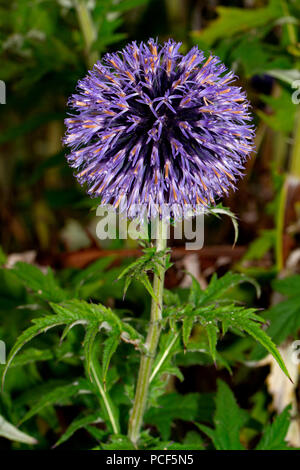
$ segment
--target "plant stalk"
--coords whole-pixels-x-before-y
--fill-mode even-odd
[[[299,179],[300,179],[300,107],[298,107],[295,117],[295,123],[293,139],[294,140],[293,144],[293,148],[291,156],[290,169],[290,174],[295,177]]]
[[[99,58],[97,51],[93,51],[92,48],[93,44],[97,37],[97,33],[92,18],[91,14],[87,7],[86,2],[82,0],[77,0],[75,4],[78,21],[81,29],[85,44],[85,50],[87,58],[88,66],[91,67],[96,63]]]
[[[163,294],[166,260],[162,257],[162,262],[158,267],[158,272],[154,275],[153,284],[153,288],[155,296],[152,300],[151,309],[151,316],[149,328],[145,346],[148,353],[143,353],[141,359],[133,408],[131,414],[129,422],[128,436],[136,447],[140,436],[140,431],[142,424],[147,401],[150,378],[152,367],[156,352],[161,330],[161,325],[163,301]],[[156,233],[156,251],[163,251],[166,247],[167,243],[166,228],[166,224],[158,219]]]

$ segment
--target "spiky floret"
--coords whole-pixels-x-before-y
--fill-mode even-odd
[[[203,52],[194,46],[185,56],[179,53],[180,44],[170,40],[161,45],[151,39],[146,43],[138,44],[134,42],[126,46],[121,52],[105,55],[102,62],[98,62],[85,78],[78,83],[78,93],[71,96],[68,104],[76,111],[65,121],[67,128],[64,143],[72,149],[67,158],[70,165],[76,169],[76,176],[81,184],[87,183],[89,196],[100,196],[103,204],[111,203],[123,210],[127,210],[129,217],[135,217],[142,209],[135,207],[142,204],[148,217],[155,217],[166,204],[183,206],[188,205],[195,208],[213,204],[216,198],[228,193],[242,174],[245,161],[253,149],[254,130],[250,122],[249,105],[241,88],[231,85],[236,78],[215,55],[205,59]]]

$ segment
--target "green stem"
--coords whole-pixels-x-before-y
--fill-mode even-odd
[[[296,112],[295,120],[295,124],[293,138],[293,146],[290,163],[290,174],[295,177],[300,179],[300,106],[299,108]]]
[[[284,225],[285,213],[287,193],[288,186],[287,185],[287,180],[285,180],[282,186],[280,194],[279,205],[277,216],[276,227],[276,267],[278,272],[281,272],[284,266],[283,251],[283,239]]]
[[[77,0],[75,4],[78,20],[83,36],[85,44],[85,50],[87,57],[88,66],[91,67],[96,63],[99,57],[97,51],[91,51],[92,47],[97,37],[97,33],[93,22],[91,14],[86,5],[86,1],[82,0]]]
[[[163,294],[165,271],[165,259],[163,259],[161,265],[159,265],[157,274],[154,275],[153,288],[155,296],[152,300],[151,311],[151,319],[145,346],[148,353],[142,355],[139,371],[133,408],[130,417],[129,423],[128,436],[136,446],[139,439],[142,423],[147,401],[150,378],[153,362],[156,352],[161,330],[162,309],[163,299]],[[156,250],[161,251],[165,249],[167,241],[166,232],[166,225],[161,221],[157,221],[156,246]]]
[[[287,30],[290,44],[292,45],[296,45],[297,43],[297,31],[295,25],[290,23],[287,23]],[[286,1],[285,0],[281,0],[281,4],[283,12],[285,16],[289,17],[290,15],[289,9]]]

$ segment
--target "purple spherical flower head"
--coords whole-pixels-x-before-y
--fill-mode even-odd
[[[204,53],[194,46],[185,56],[179,53],[180,44],[170,40],[160,45],[151,38],[147,44],[134,42],[126,46],[120,53],[106,54],[102,62],[98,62],[85,78],[78,83],[78,93],[70,97],[69,104],[76,112],[65,121],[67,128],[64,143],[73,149],[67,158],[70,165],[76,169],[76,176],[81,184],[87,183],[89,196],[101,196],[101,204],[111,203],[122,211],[126,210],[129,217],[141,216],[141,204],[148,219],[163,213],[161,208],[167,205],[183,207],[187,205],[195,209],[213,204],[216,198],[228,193],[242,173],[245,162],[253,149],[254,129],[250,124],[249,105],[241,88],[232,85],[235,77],[214,55],[205,60]]]

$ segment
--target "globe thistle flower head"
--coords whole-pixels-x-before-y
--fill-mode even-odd
[[[175,205],[182,207],[187,205],[196,210],[214,203],[216,198],[226,195],[242,174],[245,162],[253,149],[254,130],[250,122],[249,106],[245,94],[240,87],[232,85],[236,77],[216,56],[206,56],[195,46],[184,56],[179,51],[181,44],[170,40],[161,45],[151,38],[147,43],[131,43],[120,52],[105,55],[102,62],[98,61],[85,78],[78,83],[78,92],[70,97],[69,104],[74,112],[65,121],[67,128],[64,143],[72,149],[67,158],[79,182],[87,185],[89,196],[101,196],[101,204],[111,203],[132,218],[144,214],[149,218],[165,215],[163,207]]]

